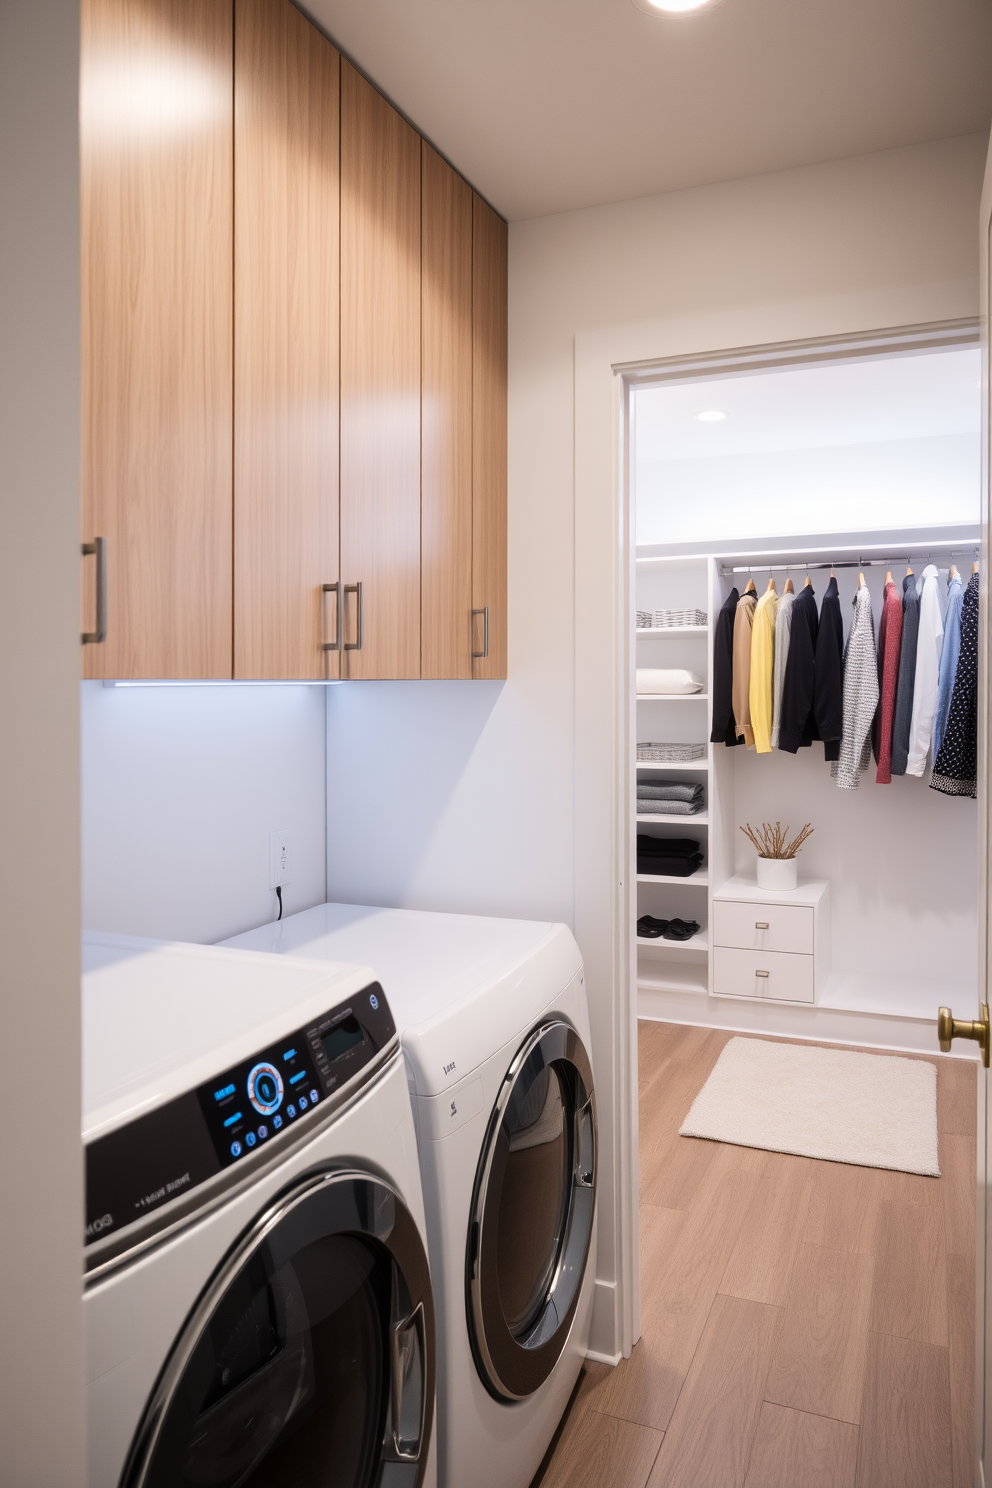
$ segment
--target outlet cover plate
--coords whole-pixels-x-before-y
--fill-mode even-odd
[[[270,831],[270,890],[292,883],[291,842],[291,834],[288,830]]]

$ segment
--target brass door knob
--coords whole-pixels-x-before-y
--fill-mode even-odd
[[[983,1066],[989,1068],[990,1061],[990,1024],[989,1005],[982,1002],[979,1019],[971,1021],[955,1019],[950,1009],[944,1006],[939,1009],[937,1024],[939,1046],[942,1052],[949,1052],[953,1038],[968,1038],[978,1042],[981,1050]]]

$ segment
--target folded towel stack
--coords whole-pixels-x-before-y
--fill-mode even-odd
[[[703,787],[701,783],[671,784],[655,784],[649,781],[637,780],[637,814],[685,815],[695,815],[703,809]]]
[[[688,877],[695,873],[704,860],[698,840],[660,838],[644,834],[637,834],[637,873],[659,876]]]
[[[651,694],[665,696],[674,696],[691,694],[702,692],[704,685],[703,679],[694,673],[683,668],[636,668],[636,690],[638,694]]]

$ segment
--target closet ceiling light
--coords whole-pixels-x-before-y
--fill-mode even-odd
[[[633,4],[646,13],[658,16],[670,16],[690,14],[696,14],[714,9],[723,0],[632,0]]]
[[[716,409],[698,411],[695,415],[696,419],[703,422],[717,422],[725,420],[728,416],[725,411]]]

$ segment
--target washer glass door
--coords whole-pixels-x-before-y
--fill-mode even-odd
[[[481,1377],[494,1396],[518,1400],[533,1392],[549,1376],[563,1350],[578,1300],[591,1238],[595,1199],[595,1108],[591,1069],[584,1046],[572,1026],[558,1018],[535,1029],[519,1050],[507,1074],[491,1118],[476,1179],[467,1255],[467,1307],[474,1352]]]
[[[353,1488],[416,1488],[426,1462],[434,1395],[433,1321],[426,1254],[413,1220],[391,1188],[354,1173],[320,1173],[294,1187],[251,1227],[206,1289],[176,1345],[138,1431],[123,1482],[133,1488]]]

